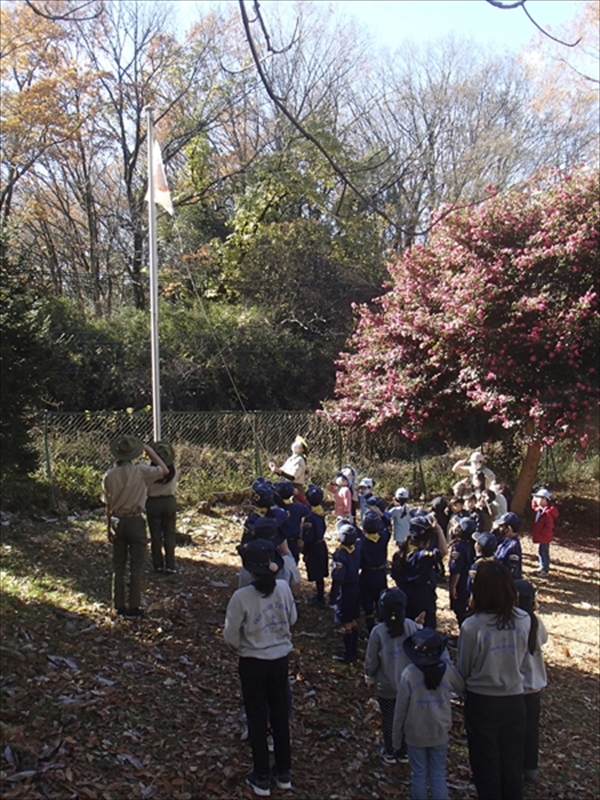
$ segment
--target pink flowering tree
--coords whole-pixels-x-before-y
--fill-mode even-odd
[[[513,510],[523,512],[536,476],[543,448],[567,437],[578,438],[583,449],[597,432],[598,386],[598,300],[599,184],[597,171],[583,169],[570,175],[550,174],[513,193],[493,195],[482,204],[441,216],[426,246],[416,246],[389,267],[391,282],[371,307],[357,306],[358,321],[346,351],[340,355],[334,400],[324,408],[330,417],[345,426],[394,427],[400,435],[415,440],[437,431],[443,434],[475,412],[519,436],[528,445],[513,497]]]

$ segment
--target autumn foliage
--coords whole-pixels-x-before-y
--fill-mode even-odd
[[[392,423],[400,434],[414,440],[429,432],[446,432],[475,410],[483,411],[487,419],[545,446],[575,434],[585,447],[594,428],[598,399],[598,171],[584,169],[569,175],[550,174],[508,194],[493,194],[483,204],[441,215],[426,246],[415,246],[400,260],[390,264],[391,285],[372,307],[358,306],[358,324],[345,352],[339,358],[335,401],[327,408],[329,415],[344,425],[364,424],[372,430]]]

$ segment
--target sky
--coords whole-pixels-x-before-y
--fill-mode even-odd
[[[497,49],[520,49],[537,37],[537,31],[522,9],[498,10],[484,0],[333,0],[318,0],[324,4],[333,6],[345,15],[354,16],[361,26],[370,30],[376,43],[393,51],[399,42],[406,38],[422,41],[439,38],[451,30]],[[584,0],[527,0],[527,9],[539,25],[556,33],[561,24],[573,18]],[[237,0],[223,0],[219,3],[199,2],[192,0],[176,0],[182,22],[185,26],[197,19],[198,8],[205,10],[212,5],[238,5]],[[261,0],[261,8],[267,18],[269,5],[281,4],[292,9],[292,0]]]

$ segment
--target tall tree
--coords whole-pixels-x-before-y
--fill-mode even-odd
[[[527,452],[514,493],[513,509],[522,512],[534,480],[543,447],[566,437],[578,437],[583,448],[597,431],[598,390],[598,305],[599,181],[597,170],[584,170],[569,176],[552,176],[545,182],[531,182],[524,190],[491,198],[481,206],[453,212],[436,226],[427,247],[417,246],[390,265],[391,287],[372,309],[360,307],[357,327],[340,361],[336,387],[337,400],[326,407],[332,417],[344,425],[362,424],[374,430],[387,424],[411,440],[433,431],[442,433],[477,411],[509,432],[518,432],[527,444]]]

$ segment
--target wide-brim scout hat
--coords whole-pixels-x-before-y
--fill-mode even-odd
[[[282,557],[271,541],[256,539],[241,545],[237,549],[242,559],[243,565],[247,570],[253,574],[260,576],[271,575],[275,576],[283,566],[284,562]]]
[[[153,442],[151,445],[152,448],[163,461],[167,467],[173,465],[175,454],[172,445],[165,441],[160,441],[158,442]]]
[[[403,643],[403,649],[405,654],[415,665],[424,667],[429,666],[433,666],[439,663],[441,659],[446,646],[447,639],[430,628],[423,628],[405,639]]]
[[[138,457],[143,452],[143,443],[139,438],[133,435],[128,435],[111,441],[110,448],[111,452],[117,461],[130,461]]]
[[[302,436],[298,435],[297,435],[294,440],[292,444],[292,448],[295,444],[295,446],[300,446],[302,447],[304,452],[308,454],[308,445],[306,441]]]

